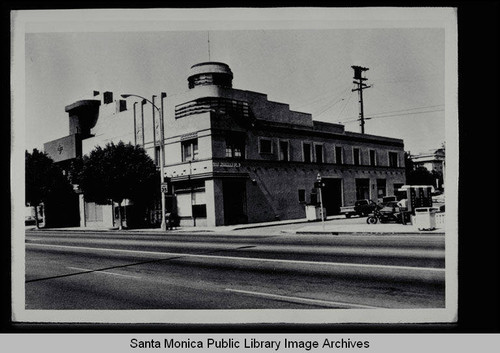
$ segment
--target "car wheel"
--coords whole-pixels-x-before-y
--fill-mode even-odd
[[[377,218],[372,216],[371,216],[369,217],[368,217],[366,221],[367,221],[368,224],[376,224],[377,222]]]

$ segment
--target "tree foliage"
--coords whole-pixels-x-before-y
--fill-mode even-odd
[[[64,176],[59,168],[54,164],[53,160],[44,153],[34,149],[32,153],[25,151],[25,184],[26,188],[25,199],[26,203],[35,206],[46,200],[55,193],[67,190],[69,183]]]
[[[49,156],[35,149],[30,153],[25,150],[25,200],[26,204],[36,208],[36,205],[60,198],[63,198],[73,192],[71,185],[63,174],[61,169],[57,166]],[[36,218],[38,228],[38,215]]]
[[[428,170],[424,167],[418,167],[413,170],[409,171],[407,178],[407,183],[411,185],[432,185],[436,187],[441,186],[443,182],[443,178],[442,174],[436,171],[432,171],[432,172]],[[437,185],[436,180],[439,180],[439,185]]]
[[[86,200],[93,201],[99,203],[106,203],[109,199],[121,205],[123,199],[130,199],[134,201],[138,201],[143,200],[145,196],[150,197],[156,189],[159,189],[158,183],[159,177],[157,173],[155,164],[147,154],[143,148],[130,144],[124,144],[121,140],[118,144],[108,143],[104,148],[97,146],[88,156],[84,156],[79,171],[73,170],[73,180],[78,183],[85,196]],[[80,164],[76,161],[75,165]]]

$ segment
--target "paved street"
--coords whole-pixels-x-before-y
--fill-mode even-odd
[[[183,232],[171,232],[166,234],[138,231],[111,232],[51,231],[26,231],[26,309],[246,309],[269,308],[303,309],[328,308],[444,308],[444,236],[404,234],[396,235],[306,235],[282,233],[284,229],[298,227],[290,225],[215,233]]]

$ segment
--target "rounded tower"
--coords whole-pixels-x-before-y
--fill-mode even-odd
[[[191,67],[190,72],[188,79],[189,89],[191,89],[197,86],[208,85],[214,85],[223,87],[232,88],[232,84],[233,74],[231,70],[227,64],[219,62],[204,62],[202,63],[196,64]]]

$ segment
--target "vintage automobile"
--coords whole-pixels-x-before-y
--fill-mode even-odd
[[[341,207],[340,210],[340,214],[344,214],[346,218],[349,218],[354,215],[365,216],[367,216],[371,213],[377,208],[377,204],[376,203],[372,201],[367,199],[362,199],[364,200],[357,200],[353,206],[349,206]]]

